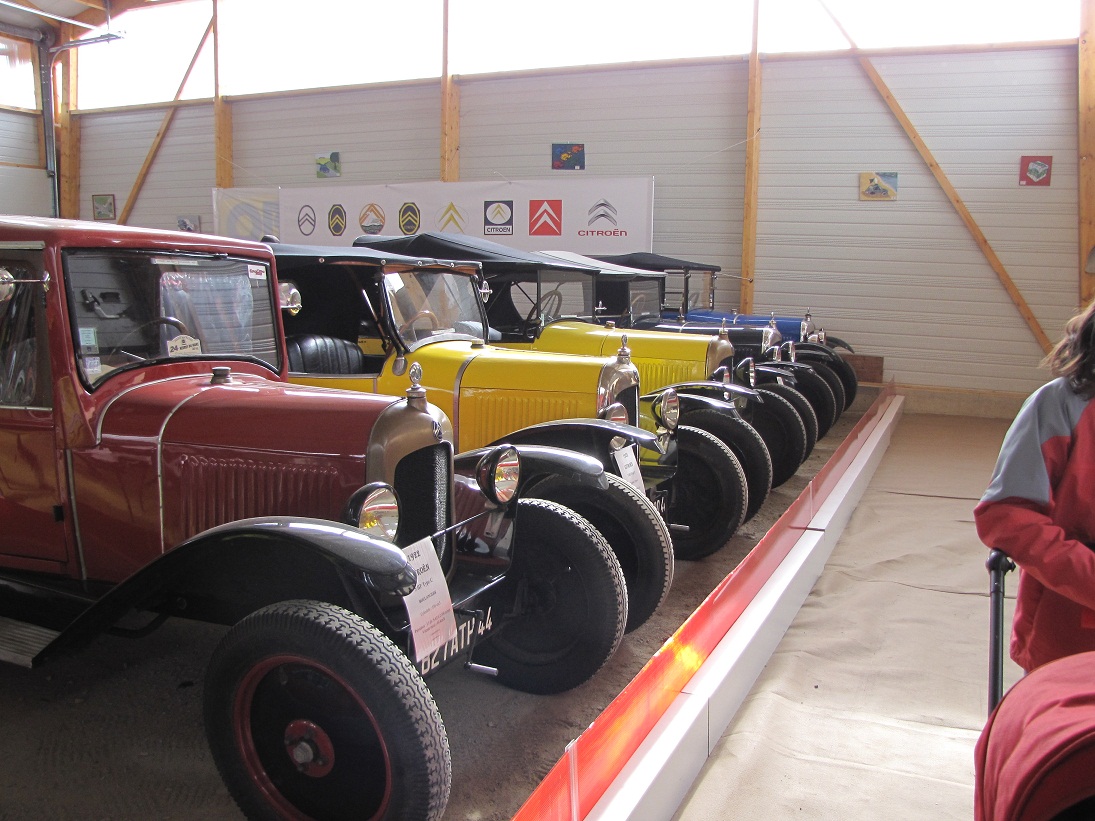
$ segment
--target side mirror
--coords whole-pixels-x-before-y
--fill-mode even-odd
[[[15,287],[15,277],[5,268],[0,268],[0,306],[7,304],[11,299],[14,293]]]

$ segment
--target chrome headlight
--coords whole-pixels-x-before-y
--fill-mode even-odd
[[[675,430],[678,424],[680,412],[680,403],[678,394],[673,388],[667,388],[657,396],[652,404],[651,410],[657,423],[671,432]]]
[[[784,360],[790,362],[795,362],[797,358],[796,346],[793,341],[788,341],[781,346],[784,350]]]
[[[279,294],[279,307],[288,312],[290,316],[295,316],[302,310],[302,298],[300,293],[294,283],[287,281],[279,282],[278,288]]]
[[[606,407],[599,415],[602,419],[623,424],[630,424],[630,419],[626,407],[621,403],[617,402],[613,402]]]
[[[399,522],[399,503],[397,494],[392,486],[381,482],[375,482],[362,487],[352,495],[347,505],[346,520],[351,524],[361,529],[371,536],[394,544]]]
[[[475,472],[477,482],[484,493],[495,504],[504,505],[510,502],[515,496],[520,483],[520,459],[518,451],[511,446],[501,445],[489,452],[480,459]]]

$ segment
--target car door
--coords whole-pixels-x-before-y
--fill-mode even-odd
[[[41,570],[52,569],[45,562],[62,562],[68,557],[59,476],[63,474],[56,438],[46,318],[46,291],[40,250],[0,250],[0,534],[0,557],[6,565]]]

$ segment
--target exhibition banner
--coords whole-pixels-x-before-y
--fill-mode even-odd
[[[427,232],[447,232],[482,237],[523,250],[564,250],[585,254],[615,254],[652,250],[653,178],[571,177],[555,179],[485,182],[429,182],[371,185],[320,185],[279,189],[279,236],[282,241],[299,244],[348,246],[360,235],[398,236]]]

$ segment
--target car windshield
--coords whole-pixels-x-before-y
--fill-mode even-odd
[[[648,315],[660,316],[661,310],[661,286],[659,280],[649,280],[635,279],[629,283],[629,310],[633,321]]]
[[[452,270],[416,269],[384,274],[384,288],[396,332],[407,347],[412,349],[426,342],[439,339],[468,338],[481,341],[484,336],[484,317],[477,279],[471,275]]]
[[[279,368],[279,352],[276,340],[275,309],[269,267],[260,260],[130,251],[76,250],[65,253],[65,271],[70,298],[70,312],[80,371],[87,384],[95,386],[114,372],[173,358],[247,358],[260,360],[275,370]]]
[[[511,290],[511,299],[518,313],[531,323],[542,318],[545,324],[566,317],[590,320],[594,316],[593,293],[593,278],[586,273],[548,269],[541,269],[537,281],[515,282]]]

